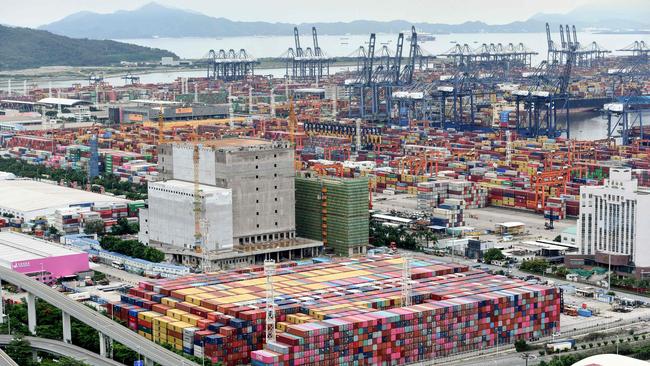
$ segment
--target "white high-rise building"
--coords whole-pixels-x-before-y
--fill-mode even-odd
[[[609,177],[602,186],[582,186],[580,191],[581,197],[580,213],[577,226],[577,243],[580,251],[575,255],[567,255],[566,262],[569,267],[596,264],[608,266],[611,264],[613,271],[634,273],[638,277],[650,275],[650,192],[638,188],[637,180],[632,178],[632,171],[628,168],[611,168]]]

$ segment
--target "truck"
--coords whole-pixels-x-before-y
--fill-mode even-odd
[[[575,339],[567,339],[563,340],[560,340],[552,342],[546,344],[546,349],[551,352],[555,352],[569,350],[573,348],[576,344],[576,343]]]

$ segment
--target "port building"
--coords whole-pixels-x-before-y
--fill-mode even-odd
[[[0,233],[0,265],[31,277],[45,283],[52,283],[62,277],[70,276],[89,271],[88,254],[82,251],[75,250],[54,244],[51,242],[14,232],[6,231]]]
[[[140,210],[140,224],[139,241],[145,244],[167,244],[188,249],[193,249],[195,245],[194,220],[195,196],[194,183],[176,180],[153,182],[148,185],[149,206]],[[231,190],[207,185],[200,185],[200,200],[206,216],[207,221],[211,224],[204,228],[206,235],[203,245],[207,251],[215,251],[232,250],[233,244],[233,236],[232,197]],[[149,220],[150,215],[154,220]]]
[[[6,179],[0,181],[0,214],[10,214],[26,222],[41,217],[52,217],[57,209],[76,207],[89,207],[97,205],[128,204],[130,200],[57,185],[53,183],[24,179]]]
[[[613,271],[623,274],[634,274],[638,279],[650,273],[650,248],[647,244],[647,239],[650,235],[650,227],[647,222],[650,215],[650,190],[639,188],[637,179],[632,179],[632,170],[628,168],[611,168],[609,174],[609,179],[605,179],[603,186],[590,186],[584,185],[580,187],[580,212],[577,225],[577,236],[578,254],[568,254],[565,258],[565,263],[569,267],[574,268],[586,265],[611,266]]]

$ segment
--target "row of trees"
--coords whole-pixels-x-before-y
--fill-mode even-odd
[[[103,236],[100,240],[101,247],[106,250],[123,254],[135,258],[143,259],[152,262],[158,263],[164,261],[164,253],[154,248],[145,245],[136,240],[124,240],[115,236]]]
[[[0,158],[0,171],[10,172],[17,176],[35,179],[49,179],[57,182],[63,181],[69,184],[75,183],[79,186],[84,186],[89,183],[87,172],[79,170],[68,169],[52,168],[36,164],[30,164],[19,159],[5,158]],[[146,199],[147,195],[147,188],[145,184],[133,184],[129,182],[121,181],[119,177],[112,174],[95,177],[89,182],[94,185],[103,186],[107,192],[117,195],[124,195],[129,199]]]
[[[120,218],[117,220],[117,224],[112,227],[110,233],[113,235],[121,236],[122,235],[131,235],[139,233],[139,223],[131,223],[125,218]],[[104,223],[102,220],[97,220],[88,222],[84,226],[84,232],[87,234],[98,234],[100,237],[106,233]]]
[[[376,246],[389,246],[394,242],[397,247],[410,250],[414,250],[418,248],[418,244],[415,236],[410,233],[403,227],[398,227],[386,226],[381,223],[375,221],[371,221],[369,235],[371,239],[371,243]]]

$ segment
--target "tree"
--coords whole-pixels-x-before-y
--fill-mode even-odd
[[[561,235],[557,235],[554,239],[555,242],[559,242],[563,241],[561,239]]]
[[[126,218],[122,217],[117,220],[117,225],[113,226],[110,232],[115,235],[127,235],[136,234],[139,230],[139,225],[136,223],[129,223]]]
[[[32,357],[31,346],[29,342],[25,339],[22,334],[17,334],[12,340],[6,347],[5,350],[8,356],[21,366],[31,366],[36,364]]]
[[[528,345],[525,340],[521,339],[517,339],[515,342],[515,350],[518,352],[524,352],[528,350]]]
[[[543,259],[532,259],[530,260],[525,260],[521,263],[520,268],[522,271],[526,271],[530,272],[543,274],[549,266],[548,262]]]
[[[500,249],[496,248],[489,248],[483,255],[483,260],[487,263],[489,264],[493,261],[499,261],[505,259],[505,256]]]
[[[569,272],[567,268],[563,266],[558,266],[555,271],[555,275],[564,278],[569,274]]]
[[[94,220],[92,221],[86,222],[84,226],[84,232],[87,234],[96,234],[100,235],[104,234],[105,230],[104,222],[101,220]]]

